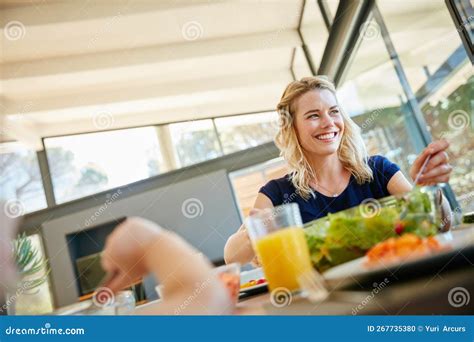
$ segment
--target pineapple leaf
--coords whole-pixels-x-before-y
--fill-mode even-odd
[[[28,236],[24,232],[14,240],[12,244],[13,253],[16,264],[20,274],[21,278],[17,286],[25,290],[31,290],[43,284],[47,281],[50,270],[48,267],[48,261],[39,256],[39,251],[32,243]]]

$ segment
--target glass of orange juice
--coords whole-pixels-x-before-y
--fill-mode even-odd
[[[300,289],[299,279],[313,270],[310,258],[309,251],[302,226],[302,221],[297,203],[292,203],[276,207],[262,210],[248,217],[246,221],[246,226],[255,251],[259,260],[262,265],[265,276],[268,282],[270,291],[282,287],[291,291],[295,291]]]

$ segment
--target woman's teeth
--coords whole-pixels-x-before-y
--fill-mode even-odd
[[[329,133],[316,136],[317,139],[320,140],[328,140],[334,138],[337,134],[337,132],[331,132],[333,133]]]

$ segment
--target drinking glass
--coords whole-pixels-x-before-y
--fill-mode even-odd
[[[302,225],[302,221],[297,203],[292,203],[272,208],[263,209],[248,217],[246,221],[246,225],[248,233],[257,256],[262,266],[271,291],[282,288],[292,291],[301,289],[300,279],[303,275],[312,272],[312,266],[309,251]]]

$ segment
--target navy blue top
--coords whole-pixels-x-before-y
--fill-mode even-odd
[[[372,198],[376,199],[388,196],[390,195],[387,189],[387,184],[394,174],[400,170],[398,166],[379,154],[369,158],[368,163],[373,172],[373,181],[359,185],[352,174],[349,183],[345,190],[338,197],[329,197],[314,190],[314,195],[305,200],[298,194],[290,179],[288,174],[281,178],[272,180],[262,187],[259,191],[268,197],[275,206],[288,203],[297,203],[301,212],[303,223],[325,216],[329,213],[337,212],[358,205],[365,199]]]

